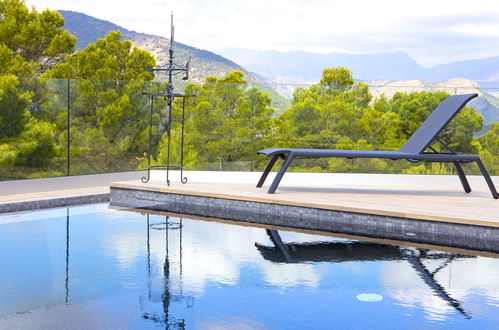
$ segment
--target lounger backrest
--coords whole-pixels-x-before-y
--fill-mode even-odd
[[[444,100],[428,117],[425,121],[407,141],[401,148],[400,152],[417,154],[422,153],[445,127],[470,100],[478,96],[479,95],[475,93],[473,94],[453,95]]]

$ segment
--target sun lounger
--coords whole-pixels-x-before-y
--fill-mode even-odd
[[[256,187],[262,187],[269,173],[276,162],[280,157],[284,161],[268,190],[270,194],[274,193],[287,169],[294,159],[301,158],[335,157],[351,159],[358,158],[372,158],[398,160],[403,159],[413,162],[430,162],[453,163],[465,191],[469,193],[471,189],[463,170],[461,164],[476,162],[494,198],[499,198],[498,194],[492,180],[480,158],[476,155],[459,155],[450,147],[438,138],[438,135],[444,128],[470,100],[478,96],[477,94],[467,94],[463,95],[453,95],[444,100],[429,116],[426,120],[398,151],[376,151],[354,150],[312,149],[272,148],[261,150],[256,153],[271,157]],[[445,148],[446,152],[438,152],[430,146],[434,141],[438,142]],[[428,148],[431,152],[425,152]]]

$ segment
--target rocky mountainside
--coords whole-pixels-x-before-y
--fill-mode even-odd
[[[64,29],[77,37],[77,49],[83,49],[90,43],[95,42],[98,38],[102,38],[107,35],[110,31],[120,31],[125,39],[132,41],[135,46],[148,51],[154,55],[159,66],[167,63],[170,42],[167,38],[131,31],[108,21],[98,19],[78,12],[59,10],[65,20]],[[202,83],[207,76],[223,77],[232,71],[237,70],[244,72],[246,80],[256,86],[271,97],[272,101],[272,107],[276,109],[277,113],[284,111],[289,105],[289,101],[263,82],[260,76],[249,71],[234,62],[212,52],[187,45],[176,41],[175,44],[175,61],[180,64],[185,64],[190,58],[190,69],[189,82]],[[176,87],[180,89],[186,83],[177,76]],[[157,75],[155,80],[162,81],[166,79],[166,75]]]
[[[120,31],[125,39],[131,40],[136,46],[150,52],[155,55],[158,66],[166,63],[168,51],[170,43],[167,38],[135,32],[126,29],[110,22],[92,17],[85,14],[71,11],[59,10],[65,20],[64,29],[74,35],[78,38],[77,48],[82,49],[86,47],[88,43],[95,42],[98,38],[102,38],[111,31]],[[234,62],[212,52],[205,50],[189,46],[175,41],[175,60],[179,63],[185,63],[191,57],[191,64],[190,81],[201,83],[207,76],[211,76],[221,77],[232,71],[237,70],[243,71],[249,80],[257,80],[256,75],[253,74]]]

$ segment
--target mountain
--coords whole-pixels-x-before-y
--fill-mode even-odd
[[[247,79],[269,95],[273,101],[272,105],[279,113],[289,107],[289,99],[298,83],[318,82],[325,67],[345,66],[353,72],[356,79],[366,81],[377,88],[371,88],[374,94],[383,89],[387,95],[392,91],[408,89],[414,90],[414,86],[421,89],[435,88],[440,89],[444,88],[450,89],[464,87],[470,92],[478,92],[481,97],[472,104],[484,117],[487,124],[493,121],[499,121],[499,92],[491,89],[485,90],[469,79],[478,82],[482,86],[499,86],[499,56],[481,60],[471,60],[440,65],[432,68],[422,67],[404,52],[391,52],[368,54],[354,54],[340,53],[320,54],[301,51],[284,52],[274,51],[260,51],[237,49],[227,49],[223,52],[229,59],[209,51],[175,42],[175,55],[177,63],[184,63],[191,57],[190,81],[201,83],[209,75],[221,77],[234,70],[244,71]],[[120,31],[125,39],[131,40],[136,46],[152,53],[156,58],[158,65],[166,64],[169,45],[169,40],[165,38],[131,31],[110,22],[76,12],[59,10],[65,21],[64,29],[78,38],[77,48],[81,49],[112,31]],[[467,79],[451,79],[457,77],[462,77]],[[444,80],[440,83],[430,83]]]
[[[480,87],[485,88],[499,88],[499,56],[488,58],[455,62],[447,64],[442,64],[428,69],[428,77],[425,79],[432,81],[438,81],[448,79],[452,77],[461,77],[473,80],[479,83]]]
[[[334,52],[327,54],[321,54],[302,51],[290,51],[286,52],[274,51],[259,51],[244,49],[226,49],[221,51],[223,55],[245,67],[249,70],[260,74],[270,81],[277,80],[288,80],[296,83],[315,82],[319,81],[323,69],[330,67],[344,66],[353,72],[355,79],[362,80],[390,80],[390,81],[419,79],[432,82],[442,81],[457,78],[463,78],[475,81],[482,87],[499,87],[499,56],[489,58],[456,62],[428,68],[421,66],[408,55],[402,51],[361,54],[340,53]]]
[[[120,31],[125,39],[131,40],[136,46],[152,53],[156,58],[158,66],[166,63],[168,51],[170,44],[169,40],[162,37],[131,31],[110,22],[92,17],[82,13],[62,10],[57,10],[65,19],[64,29],[70,33],[77,37],[77,49],[83,49],[90,43],[95,42],[98,38],[102,38],[107,35],[110,31]],[[189,46],[175,41],[175,61],[184,64],[191,57],[191,62],[190,81],[201,83],[209,75],[221,77],[232,71],[237,70],[243,71],[250,80],[257,80],[256,76],[239,65],[221,56],[209,51]]]
[[[89,44],[105,36],[111,31],[120,31],[125,39],[132,41],[135,46],[148,51],[154,55],[158,66],[166,64],[168,59],[168,52],[170,45],[169,39],[163,37],[146,34],[128,30],[111,22],[95,18],[82,13],[62,10],[58,10],[65,20],[63,28],[73,35],[77,37],[77,49],[83,49]],[[272,100],[272,107],[276,109],[277,113],[284,111],[289,105],[289,100],[280,95],[270,87],[262,82],[261,76],[253,73],[232,61],[226,58],[209,51],[193,47],[176,41],[175,44],[175,63],[184,64],[190,59],[190,69],[189,82],[203,83],[207,76],[214,76],[220,78],[232,71],[237,70],[244,72],[246,80],[256,86],[264,92],[268,94]],[[175,80],[176,87],[180,88],[186,83],[177,76]],[[162,81],[166,80],[166,75],[157,75],[155,80]]]
[[[287,78],[295,78],[296,83],[315,82],[319,80],[324,69],[329,67],[340,66],[348,67],[355,75],[355,79],[368,80],[380,79],[387,80],[401,80],[419,76],[424,69],[406,54],[402,52],[393,52],[369,54],[355,54],[339,53],[321,54],[302,51],[291,51],[287,52],[273,51],[257,51],[245,49],[228,49],[221,51],[225,56],[236,61],[250,70],[260,74],[270,79],[274,77],[278,79]]]
[[[301,51],[258,51],[246,49],[225,49],[221,51],[224,57],[209,51],[189,46],[182,43],[176,42],[176,62],[183,63],[191,57],[191,80],[195,82],[202,82],[206,76],[211,75],[220,77],[234,70],[242,70],[251,81],[260,81],[286,83],[305,83],[316,82],[320,79],[322,70],[329,67],[344,66],[351,70],[356,80],[387,80],[394,81],[418,79],[431,82],[443,81],[455,78],[463,78],[475,81],[482,87],[499,87],[499,56],[488,58],[455,62],[427,68],[420,65],[407,54],[401,51],[359,54],[333,52],[328,54],[323,54]],[[77,49],[84,49],[87,44],[105,36],[111,31],[120,30],[124,38],[132,41],[136,46],[149,51],[155,55],[159,66],[166,62],[169,40],[165,38],[131,31],[110,22],[92,17],[78,12],[59,10],[65,21],[64,28],[78,38]]]

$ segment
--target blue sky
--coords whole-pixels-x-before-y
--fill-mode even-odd
[[[47,8],[79,11],[98,18],[107,20],[135,31],[165,36],[169,36],[169,15],[172,9],[175,13],[176,39],[186,44],[220,53],[223,48],[246,48],[260,50],[302,50],[325,53],[333,51],[354,52],[372,52],[401,50],[406,52],[422,65],[428,66],[460,60],[489,57],[499,55],[499,4],[493,0],[421,0],[417,1],[383,0],[372,1],[360,0],[253,0],[249,1],[229,0],[172,0],[168,1],[146,0],[27,0],[27,5],[33,5],[40,10]]]

